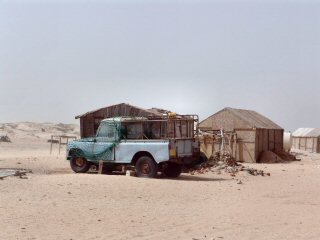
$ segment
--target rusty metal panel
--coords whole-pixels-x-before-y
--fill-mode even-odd
[[[83,125],[84,133],[84,137],[91,137],[95,136],[94,127],[94,119],[92,115],[90,115],[86,116],[83,120],[84,126]]]
[[[173,121],[169,121],[167,124],[167,137],[170,138],[174,138],[175,132],[175,126]]]
[[[82,117],[80,120],[80,137],[83,138],[85,137],[84,124],[85,126],[84,120]]]
[[[256,132],[256,149],[255,154],[257,159],[258,158],[260,154],[263,150],[263,130],[261,129],[257,129]]]
[[[182,138],[181,127],[181,121],[175,121],[175,137],[178,138]]]
[[[176,146],[178,151],[177,152],[178,157],[187,157],[192,156],[192,146],[193,140],[191,139],[182,139],[180,140],[176,140]]]
[[[181,121],[181,134],[182,138],[186,138],[189,137],[188,132],[188,121]]]
[[[268,150],[272,151],[275,150],[275,134],[274,130],[269,130],[269,134],[268,138],[269,144]]]
[[[283,150],[284,140],[282,139],[284,139],[283,135],[284,137],[284,131],[282,130],[275,130],[275,149],[276,151]]]

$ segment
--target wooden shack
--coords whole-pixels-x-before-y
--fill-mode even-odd
[[[320,128],[298,128],[292,135],[293,140],[292,144],[292,148],[295,149],[301,150],[314,153],[320,153]]]
[[[76,119],[80,119],[80,132],[81,138],[91,137],[95,136],[97,130],[101,121],[106,118],[119,117],[119,116],[138,117],[143,117],[154,116],[158,117],[162,115],[165,110],[161,109],[157,109],[155,108],[150,110],[130,105],[125,103],[109,106],[88,112],[84,114],[75,117]]]
[[[248,110],[229,108],[225,108],[204,120],[199,125],[199,129],[203,131],[218,131],[222,129],[228,132],[232,132],[233,139],[230,142],[230,147],[234,153],[234,157],[239,161],[252,163],[259,162],[259,157],[263,151],[272,151],[274,152],[283,150],[283,139],[284,129],[266,117],[254,111]],[[219,147],[212,143],[210,147],[212,153],[219,151]],[[202,146],[205,151],[207,147]]]

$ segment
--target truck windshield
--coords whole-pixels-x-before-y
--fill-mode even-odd
[[[98,129],[96,137],[99,138],[103,138],[105,140],[110,141],[114,141],[118,139],[118,136],[116,124],[112,123],[105,122],[101,122],[101,123]]]

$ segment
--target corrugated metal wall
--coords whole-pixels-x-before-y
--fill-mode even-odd
[[[255,163],[256,161],[256,155],[255,151],[256,147],[256,131],[252,129],[253,130],[235,130],[235,131],[237,135],[237,149],[236,158],[238,161],[251,163]]]
[[[278,151],[283,149],[283,130],[261,129],[237,129],[235,130],[237,141],[237,145],[233,140],[230,147],[233,152],[233,156],[235,156],[238,161],[253,163],[258,162],[260,154],[264,151]],[[214,153],[220,150],[221,141],[217,140],[212,141],[212,139],[204,137],[201,142],[201,150],[204,151],[207,157],[210,157],[212,153]]]
[[[293,137],[293,144],[292,148],[294,149],[298,149],[304,151],[315,153],[320,153],[320,142],[319,137]]]
[[[279,151],[283,150],[283,136],[284,132],[283,130],[263,129],[257,129],[256,132],[256,157],[257,161],[260,155],[262,151]]]
[[[95,135],[94,126],[94,118],[93,114],[92,114],[85,116],[86,117],[80,119],[80,129],[82,130],[81,133],[81,137],[91,137]]]

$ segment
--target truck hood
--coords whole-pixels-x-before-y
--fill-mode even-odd
[[[75,148],[75,147],[79,146],[79,144],[87,142],[89,143],[90,142],[94,142],[95,140],[96,139],[92,137],[90,138],[86,138],[74,140],[68,143],[67,145],[67,149]]]

